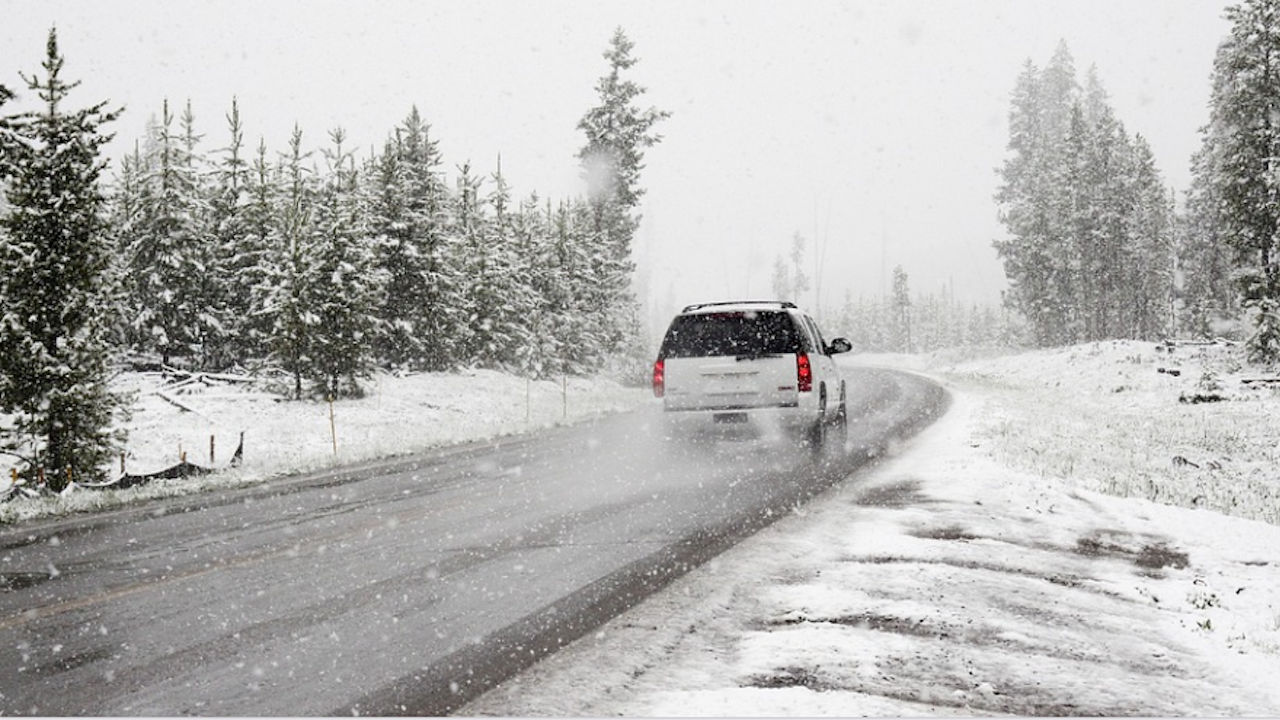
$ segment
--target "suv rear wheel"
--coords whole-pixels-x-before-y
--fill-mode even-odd
[[[828,439],[828,413],[826,392],[825,385],[820,392],[819,406],[820,410],[816,422],[808,429],[804,440],[813,454],[815,458],[820,458],[824,454]]]

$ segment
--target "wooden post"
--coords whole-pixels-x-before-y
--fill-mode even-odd
[[[333,398],[330,394],[327,398],[329,403],[329,415],[331,430],[331,434],[334,456],[336,457],[338,453],[336,437],[336,426],[334,412]]]
[[[43,488],[45,485],[46,481],[44,468],[42,466],[37,468],[37,481],[39,486]]]
[[[122,450],[120,453],[120,469],[121,475],[126,474],[126,452]]]
[[[67,483],[67,487],[69,488],[73,481],[73,473],[72,469],[69,465],[66,469]]]
[[[210,463],[211,465],[215,464],[216,460],[216,454],[215,450],[216,446],[216,435],[211,434],[210,439]]]

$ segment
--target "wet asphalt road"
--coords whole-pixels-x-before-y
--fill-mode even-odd
[[[442,715],[588,631],[855,471],[900,437],[913,434],[946,409],[946,391],[915,375],[850,368],[850,427],[845,452],[816,464],[802,449],[765,441],[729,440],[673,449],[660,442],[657,407],[574,426],[235,490],[149,503],[103,514],[0,528],[0,714],[79,715]]]

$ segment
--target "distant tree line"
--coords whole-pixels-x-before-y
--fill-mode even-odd
[[[912,293],[908,275],[901,265],[894,268],[892,293],[884,297],[853,297],[847,294],[842,306],[824,320],[823,328],[834,336],[846,336],[860,352],[928,353],[944,349],[966,347],[1011,348],[1026,345],[1025,328],[1020,316],[992,305],[959,301],[946,289],[935,293]]]
[[[0,410],[12,417],[0,431],[1,451],[21,457],[31,472],[54,467],[53,481],[99,475],[113,450],[112,417],[122,404],[106,388],[111,358],[125,353],[199,370],[278,368],[286,374],[294,397],[359,395],[361,379],[377,367],[423,372],[483,365],[538,377],[644,362],[632,279],[631,241],[638,225],[644,150],[662,139],[651,128],[668,114],[636,105],[645,89],[624,78],[634,46],[619,28],[605,53],[609,71],[598,83],[599,101],[578,123],[587,140],[579,153],[587,196],[561,201],[515,197],[500,168],[485,178],[463,163],[450,178],[429,125],[414,107],[376,151],[357,158],[341,128],[330,131],[324,148],[310,151],[298,128],[283,151],[246,147],[244,125],[234,99],[226,118],[229,142],[207,151],[189,103],[177,117],[167,103],[106,190],[101,149],[112,137],[101,128],[118,115],[103,104],[70,112],[55,31],[49,34],[44,78],[23,78],[44,109],[0,117],[0,303]],[[16,95],[0,84],[0,107]]]

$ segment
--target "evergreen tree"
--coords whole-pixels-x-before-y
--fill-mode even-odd
[[[809,279],[803,269],[806,240],[799,232],[795,232],[791,240],[791,248],[785,257],[780,254],[776,257],[771,280],[772,289],[777,299],[800,303],[800,296],[810,289]]]
[[[500,170],[494,175],[494,188],[486,197],[481,197],[482,187],[480,179],[472,176],[469,165],[464,165],[457,180],[453,216],[460,252],[461,294],[466,304],[466,318],[461,339],[461,357],[466,361],[489,367],[510,367],[515,365],[518,345],[527,341],[527,333],[522,326],[522,316],[533,311],[528,281],[515,250],[516,237],[509,208],[509,192]]]
[[[588,140],[578,153],[583,176],[588,185],[587,209],[595,257],[590,261],[596,285],[592,287],[594,336],[598,339],[593,349],[611,356],[629,350],[629,365],[647,364],[648,358],[643,343],[638,340],[640,314],[630,285],[635,267],[631,257],[631,244],[640,221],[637,209],[644,192],[640,180],[645,150],[660,142],[661,136],[653,133],[653,127],[671,114],[652,107],[643,109],[636,103],[646,89],[622,75],[637,63],[631,54],[634,44],[619,27],[615,32],[604,55],[610,70],[596,85],[600,103],[585,114],[578,125]]]
[[[320,319],[313,310],[313,282],[318,264],[313,239],[315,192],[314,179],[304,163],[309,154],[302,151],[302,132],[296,126],[290,140],[289,152],[283,159],[279,180],[281,186],[274,192],[275,200],[267,242],[272,261],[268,263],[256,303],[263,316],[270,324],[269,346],[273,357],[292,378],[294,399],[303,399],[305,382],[314,367],[311,355],[313,331]]]
[[[237,100],[233,98],[230,110],[226,117],[230,138],[227,146],[217,151],[220,156],[213,170],[209,190],[208,227],[212,237],[212,263],[206,276],[210,305],[205,311],[215,319],[218,333],[205,348],[208,366],[225,366],[244,361],[261,351],[254,341],[251,322],[253,311],[251,290],[256,280],[257,268],[263,261],[263,248],[254,241],[249,205],[251,196],[250,163],[244,156],[243,130]]]
[[[520,265],[527,275],[530,308],[524,317],[528,341],[521,346],[516,359],[517,367],[532,378],[544,378],[559,372],[562,347],[563,315],[565,311],[560,300],[562,289],[569,280],[559,262],[553,227],[555,215],[549,201],[544,209],[536,193],[524,200],[513,226]]]
[[[771,287],[774,295],[778,300],[789,301],[794,299],[794,288],[788,267],[783,256],[779,254],[775,258],[771,276]]]
[[[604,236],[615,259],[629,260],[631,240],[640,220],[633,214],[644,192],[639,182],[645,150],[661,141],[661,136],[652,132],[653,125],[671,114],[654,108],[642,109],[635,103],[646,89],[622,75],[638,62],[631,55],[634,45],[619,27],[611,39],[609,49],[603,54],[609,65],[609,71],[596,85],[601,103],[588,111],[579,122],[578,128],[586,134],[587,143],[578,153],[584,179],[588,182],[588,198],[594,230]]]
[[[111,264],[111,287],[115,289],[112,317],[116,319],[111,335],[113,347],[124,348],[134,346],[135,332],[129,320],[132,316],[132,299],[130,291],[128,251],[142,224],[144,206],[143,179],[146,172],[146,163],[139,146],[135,143],[134,151],[122,158],[119,172],[113,184],[113,189],[109,197],[108,229],[112,236],[112,246],[116,249]]]
[[[494,215],[490,225],[492,232],[493,281],[491,309],[483,311],[490,319],[492,355],[489,360],[498,366],[513,369],[522,367],[523,349],[535,342],[531,319],[538,307],[538,296],[533,284],[532,275],[539,270],[532,262],[528,240],[530,225],[521,208],[512,206],[511,191],[502,173],[499,159],[499,167],[492,177],[493,189],[486,200]],[[536,197],[530,205],[536,207]]]
[[[377,314],[382,330],[378,354],[388,365],[443,371],[456,359],[455,343],[461,318],[449,299],[455,298],[448,248],[448,194],[440,168],[439,144],[430,136],[430,128],[415,107],[387,143],[372,176],[373,187],[369,209],[371,229],[376,241],[377,266],[386,273],[387,285],[383,303]]]
[[[1008,230],[1008,238],[993,243],[1003,262],[1009,286],[1006,297],[1011,306],[1025,315],[1037,330],[1038,345],[1055,343],[1056,316],[1050,282],[1051,264],[1047,250],[1050,220],[1046,192],[1046,167],[1051,165],[1046,144],[1045,114],[1042,110],[1044,92],[1040,70],[1028,60],[1018,78],[1013,94],[1009,118],[1010,136],[1009,155],[1000,171],[1003,182],[996,197],[1001,209],[1000,218]]]
[[[900,265],[893,270],[893,287],[890,305],[891,310],[890,323],[892,330],[892,349],[901,352],[913,352],[912,334],[911,309],[912,304],[908,282],[908,275]]]
[[[1179,327],[1199,337],[1214,337],[1220,327],[1238,315],[1239,307],[1232,274],[1234,267],[1232,248],[1218,238],[1219,210],[1222,206],[1219,184],[1215,179],[1220,171],[1221,161],[1218,155],[1224,149],[1206,141],[1192,157],[1192,183],[1187,195],[1185,215],[1178,229],[1176,254],[1181,281],[1179,287],[1179,305],[1182,317]]]
[[[273,285],[274,279],[281,276],[283,254],[278,244],[279,238],[277,212],[284,189],[279,165],[269,162],[265,141],[261,139],[247,175],[247,198],[243,213],[244,235],[242,243],[230,261],[233,284],[236,288],[230,302],[233,309],[247,308],[247,315],[235,319],[241,359],[264,359],[272,354],[276,318],[273,311],[277,288]]]
[[[1155,165],[1154,155],[1145,139],[1137,135],[1133,149],[1133,210],[1125,219],[1128,224],[1127,236],[1132,239],[1134,264],[1129,276],[1116,288],[1116,296],[1122,300],[1121,307],[1128,309],[1128,335],[1137,339],[1156,340],[1170,337],[1173,331],[1175,230],[1173,202]]]
[[[102,147],[111,139],[100,128],[117,117],[119,111],[107,111],[105,102],[73,112],[64,108],[69,92],[77,86],[62,79],[64,59],[58,50],[56,30],[49,31],[43,77],[22,77],[44,104],[44,110],[7,117],[0,131],[0,177],[7,178],[8,211],[0,220],[0,297],[5,312],[0,327],[0,408],[14,416],[12,433],[2,440],[7,451],[18,452],[34,444],[28,474],[36,467],[48,468],[50,485],[59,490],[68,478],[100,479],[119,439],[110,428],[121,401],[108,388],[110,308],[107,281],[112,250],[105,222],[106,199],[98,183],[105,164],[99,159]]]
[[[307,314],[314,316],[307,341],[310,363],[309,372],[330,398],[362,396],[358,380],[369,375],[373,367],[374,311],[379,303],[380,277],[375,273],[371,243],[367,239],[361,212],[357,173],[349,152],[344,149],[345,133],[339,128],[329,133],[334,147],[324,153],[328,163],[328,174],[316,197],[314,222],[310,226],[314,263],[307,271]]]
[[[172,131],[173,118],[166,100],[152,140],[153,154],[148,158],[142,176],[140,217],[129,249],[132,321],[139,350],[158,352],[163,363],[168,364],[176,357],[190,357],[199,354],[214,324],[205,312],[208,300],[206,277],[210,246],[202,224],[204,206],[194,149],[196,140],[187,114],[182,137]]]
[[[1196,166],[1202,198],[1216,201],[1210,206],[1200,205],[1215,233],[1231,250],[1240,303],[1251,317],[1252,331],[1247,344],[1251,360],[1262,362],[1280,361],[1280,165],[1280,35],[1280,3],[1275,0],[1246,0],[1227,9],[1226,16],[1233,26],[1229,35],[1219,46],[1214,65],[1209,124],[1204,130],[1204,146]]]

